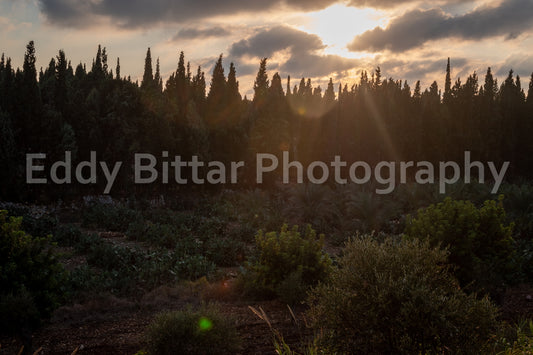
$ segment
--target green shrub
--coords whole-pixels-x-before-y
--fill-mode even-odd
[[[319,281],[325,279],[330,269],[331,260],[327,254],[323,252],[324,236],[320,235],[318,239],[315,232],[308,224],[302,235],[296,226],[289,230],[287,225],[283,225],[280,232],[270,232],[265,234],[260,230],[256,236],[257,255],[251,262],[247,263],[243,277],[245,291],[252,296],[272,296],[276,294],[280,285],[285,280],[291,275],[297,275],[303,284],[307,286],[314,285]],[[299,297],[304,298],[305,293]]]
[[[44,237],[48,235],[52,235],[56,233],[56,229],[58,225],[58,221],[56,217],[48,214],[44,214],[39,217],[33,217],[29,213],[22,216],[23,220],[22,221],[21,229],[27,233],[35,237]]]
[[[450,252],[449,261],[456,266],[456,274],[462,285],[466,285],[473,282],[475,287],[487,291],[496,291],[504,287],[506,280],[506,274],[512,275],[513,267],[513,248],[512,231],[513,225],[506,224],[506,217],[501,198],[497,201],[490,200],[485,202],[482,207],[476,208],[470,201],[455,201],[447,197],[443,202],[418,211],[416,217],[408,217],[405,233],[408,237],[428,240],[432,246],[448,247]]]
[[[201,255],[190,255],[186,254],[182,256],[176,257],[174,265],[171,269],[170,272],[178,278],[183,279],[195,280],[203,276],[207,276],[211,274],[216,268],[215,264],[214,264]]]
[[[129,224],[128,228],[125,233],[128,239],[134,240],[143,241],[148,228],[148,225],[145,220],[141,219],[139,219]]]
[[[333,271],[329,282],[320,284],[312,290],[309,301],[310,306],[309,315],[314,325],[323,335],[321,342],[327,353],[370,354],[483,353],[482,349],[496,327],[497,308],[486,298],[479,300],[473,295],[468,296],[460,289],[456,280],[445,267],[446,252],[437,248],[431,248],[428,243],[415,240],[399,242],[389,238],[381,244],[370,237],[361,237],[348,242],[339,263],[339,268]]]
[[[533,184],[527,184],[517,185],[515,184],[504,184],[502,187],[502,193],[505,196],[504,205],[508,218],[515,223],[515,236],[519,239],[531,240],[533,237]]]
[[[54,241],[61,245],[72,246],[76,245],[80,241],[82,234],[81,230],[77,226],[70,224],[65,225],[60,225],[56,230],[56,232],[53,237]]]
[[[131,223],[143,218],[139,212],[125,207],[116,205],[99,203],[94,203],[87,207],[83,212],[83,225],[86,227],[90,227],[103,228],[110,231],[114,231],[125,232]]]
[[[517,325],[516,330],[515,338],[513,342],[507,344],[506,349],[498,353],[498,355],[518,355],[533,354],[533,321],[529,320],[530,321],[524,321]]]
[[[214,306],[201,306],[196,312],[190,307],[180,311],[176,311],[160,314],[148,328],[146,335],[147,349],[149,354],[165,355],[184,354],[209,355],[212,354],[234,354],[239,348],[239,339],[234,324]]]
[[[149,222],[146,226],[144,234],[140,240],[145,241],[150,244],[162,247],[170,248],[174,247],[177,242],[179,238],[178,232],[174,226],[167,224],[151,223]]]
[[[205,242],[206,257],[218,266],[227,267],[236,265],[243,260],[245,252],[245,245],[242,241],[229,238],[221,238],[213,237]]]
[[[39,326],[42,320],[48,318],[53,310],[58,306],[63,294],[62,286],[65,274],[62,267],[53,255],[50,243],[51,236],[35,238],[21,230],[22,218],[9,217],[6,210],[0,212],[0,332],[27,332]]]
[[[90,267],[83,266],[74,270],[70,273],[70,291],[74,296],[83,293],[96,293],[104,291],[124,295],[130,294],[140,288],[152,288],[166,282],[173,282],[179,279],[196,279],[200,277],[210,275],[215,269],[215,265],[204,256],[197,253],[200,249],[198,241],[191,237],[178,241],[174,250],[159,249],[148,252],[135,248],[117,246],[107,242],[95,234],[91,235],[82,234],[75,246],[78,253],[84,254]]]

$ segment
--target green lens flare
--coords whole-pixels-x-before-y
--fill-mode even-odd
[[[200,330],[205,331],[209,330],[211,329],[213,325],[212,321],[205,317],[201,317],[198,323]]]

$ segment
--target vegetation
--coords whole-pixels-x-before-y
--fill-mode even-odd
[[[301,234],[297,225],[289,229],[287,225],[283,225],[280,232],[270,232],[265,234],[260,230],[256,236],[257,256],[247,264],[242,282],[246,293],[252,295],[266,297],[277,294],[290,303],[304,300],[308,287],[326,278],[330,269],[331,261],[329,257],[323,250],[324,236],[317,237],[315,231],[308,225]]]
[[[269,77],[266,57],[260,61],[251,99],[240,95],[236,67],[217,57],[208,88],[202,67],[192,69],[181,51],[176,69],[165,81],[147,49],[141,83],[121,73],[119,63],[111,70],[106,49],[99,46],[92,64],[72,66],[62,49],[46,68],[36,69],[36,47],[28,42],[22,68],[13,68],[9,57],[1,55],[0,66],[0,165],[0,198],[3,210],[5,201],[55,203],[55,208],[37,213],[29,206],[14,205],[0,212],[0,332],[20,334],[28,344],[32,333],[61,303],[80,302],[100,294],[137,298],[162,285],[220,282],[225,288],[238,269],[245,300],[276,297],[289,304],[302,303],[311,289],[309,314],[319,332],[316,341],[304,349],[308,353],[472,353],[504,351],[504,355],[531,352],[531,324],[519,326],[510,338],[498,335],[497,307],[483,295],[488,294],[499,304],[503,293],[516,283],[533,283],[533,183],[533,147],[529,135],[533,128],[533,75],[526,94],[513,70],[500,85],[489,67],[482,80],[474,73],[452,85],[450,64],[446,68],[446,84],[441,92],[436,81],[425,91],[417,81],[413,88],[404,80],[384,79],[379,66],[371,73],[362,71],[357,84],[339,83],[337,91],[331,79],[324,91],[304,77],[293,87],[277,73]],[[511,165],[500,190],[505,198],[495,197],[485,183],[458,183],[449,186],[444,196],[434,186],[412,184],[412,170],[391,194],[377,195],[375,185],[297,183],[295,169],[284,185],[280,167],[267,176],[260,187],[255,180],[255,153],[270,153],[281,159],[285,151],[305,169],[314,161],[332,161],[337,154],[345,162],[366,161],[373,168],[381,161],[463,161],[465,151],[470,151],[472,160],[491,161],[498,166],[508,160]],[[235,353],[239,345],[233,324],[214,306],[160,315],[147,332],[150,353]],[[201,161],[246,162],[235,184],[220,186],[196,186],[191,168],[183,169],[183,184],[161,178],[141,188],[134,184],[133,157],[138,151],[155,155],[159,165],[177,155],[185,162],[196,156]],[[67,150],[73,167],[83,161],[83,181],[70,183],[26,184],[26,155],[30,153],[46,153],[45,170],[34,174],[51,181],[50,164],[67,160]],[[70,202],[105,191],[106,179],[99,167],[92,177],[92,161],[123,164],[107,202]],[[294,354],[281,335],[275,331],[277,352]],[[349,240],[336,263],[336,248],[358,232],[374,234]],[[59,261],[82,260],[66,272]],[[472,180],[489,177],[472,168]],[[67,179],[68,168],[57,171]],[[200,167],[199,174],[205,176],[208,167]],[[53,243],[62,247],[57,256]]]
[[[0,163],[11,168],[0,173],[0,197],[12,200],[47,200],[103,192],[107,181],[100,170],[89,178],[89,169],[84,170],[84,183],[36,185],[25,184],[25,153],[46,153],[44,176],[50,180],[49,167],[52,162],[66,159],[65,152],[70,151],[73,166],[81,162],[104,161],[110,166],[119,160],[123,165],[110,193],[117,195],[154,195],[179,189],[172,176],[167,184],[160,178],[141,191],[134,186],[133,157],[136,152],[152,153],[158,158],[180,156],[184,162],[196,155],[200,161],[243,161],[247,164],[238,177],[237,186],[255,186],[255,153],[269,153],[281,158],[283,152],[289,152],[289,159],[301,161],[305,169],[312,161],[331,161],[337,154],[346,162],[365,161],[373,167],[380,161],[428,161],[436,165],[441,160],[464,161],[464,151],[472,151],[472,160],[493,161],[497,166],[509,160],[508,178],[533,177],[532,148],[526,133],[532,130],[533,121],[527,118],[533,103],[533,81],[526,94],[522,87],[521,78],[512,71],[499,86],[489,67],[482,82],[475,72],[452,85],[449,81],[451,69],[449,64],[446,70],[447,84],[441,94],[436,81],[425,91],[418,81],[413,88],[404,80],[384,79],[379,67],[372,73],[362,72],[358,84],[339,83],[337,94],[332,79],[324,90],[304,78],[292,89],[288,77],[286,90],[278,73],[268,77],[267,59],[261,60],[255,82],[253,99],[241,98],[236,68],[231,62],[226,76],[222,55],[215,63],[209,88],[201,67],[193,72],[181,52],[176,69],[165,82],[154,66],[150,49],[146,53],[142,82],[138,83],[121,74],[118,62],[114,72],[109,66],[106,48],[98,47],[92,65],[80,64],[73,68],[62,50],[40,71],[35,67],[36,49],[33,42],[28,42],[22,69],[13,68],[9,57],[2,55],[0,62],[0,136],[4,146],[0,150]],[[267,177],[264,186],[272,187],[280,178],[281,167]],[[192,169],[183,169],[183,177],[191,186]],[[294,216],[305,217],[309,210],[291,211]],[[484,177],[473,168],[474,178]],[[308,194],[322,194],[309,188]],[[304,194],[293,198],[305,201]],[[323,220],[333,217],[325,214]]]
[[[473,283],[478,290],[492,291],[504,289],[505,283],[511,281],[506,275],[513,275],[513,246],[512,231],[513,225],[506,224],[506,217],[501,198],[498,202],[493,200],[486,201],[479,209],[471,201],[460,201],[447,198],[442,202],[418,211],[416,217],[408,217],[405,233],[407,237],[428,240],[433,247],[438,246],[449,248],[450,253],[449,260],[456,268],[455,273],[463,286]]]
[[[328,352],[380,354],[387,353],[403,354],[424,353],[480,353],[497,328],[497,308],[486,298],[479,300],[473,295],[466,295],[459,287],[458,283],[445,266],[447,255],[446,251],[430,247],[429,242],[387,239],[382,244],[368,236],[362,236],[348,242],[339,263],[339,267],[333,271],[330,281],[319,285],[311,293],[309,314],[319,334],[323,334],[322,345]]]
[[[146,338],[148,354],[160,355],[187,354],[209,355],[214,354],[234,354],[239,348],[240,341],[233,322],[220,312],[215,305],[204,305],[195,311],[190,307],[183,310],[163,313],[156,317],[146,332]]]
[[[24,343],[27,349],[31,349],[31,332],[39,326],[42,321],[49,318],[62,299],[64,290],[65,276],[62,265],[56,260],[50,244],[51,236],[34,237],[21,230],[22,218],[8,217],[8,212],[0,209],[0,333],[14,333],[23,337]]]

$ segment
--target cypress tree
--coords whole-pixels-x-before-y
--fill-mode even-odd
[[[150,48],[148,48],[145,59],[145,61],[143,77],[141,84],[141,89],[145,90],[151,90],[154,86],[154,80],[152,66],[152,61]]]
[[[157,58],[156,63],[156,70],[154,78],[155,85],[158,93],[161,93],[162,91],[162,79],[160,73],[160,65],[159,58]]]
[[[335,101],[335,97],[334,86],[332,80],[332,78],[330,78],[327,88],[324,95],[324,99],[326,106],[326,107],[330,108],[334,103]]]
[[[451,81],[451,73],[450,58],[448,58],[446,70],[445,85],[443,99],[443,103],[446,104],[450,104],[451,96],[452,98]]]
[[[258,107],[262,105],[266,99],[269,85],[268,77],[266,71],[267,58],[261,59],[259,69],[256,78],[254,82],[254,99],[253,97],[254,106]]]
[[[120,59],[121,58],[117,57],[116,70],[116,79],[119,80],[121,79],[120,74],[121,76],[120,67]]]

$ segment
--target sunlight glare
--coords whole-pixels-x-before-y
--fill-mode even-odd
[[[346,46],[356,35],[379,26],[385,26],[387,19],[384,14],[374,9],[363,9],[345,6],[340,4],[335,4],[323,10],[307,14],[311,19],[308,24],[304,25],[306,30],[316,34],[321,37],[324,43],[328,46],[325,50],[325,54],[336,54],[351,58],[357,58],[362,55],[359,53],[353,53],[347,50]]]

